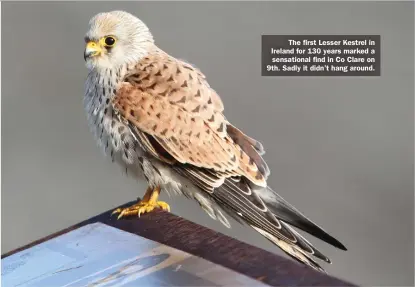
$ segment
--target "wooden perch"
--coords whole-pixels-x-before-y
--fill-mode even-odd
[[[313,270],[296,262],[232,238],[169,213],[161,211],[157,211],[143,215],[139,218],[128,218],[117,221],[116,216],[110,216],[113,209],[29,244],[2,255],[2,259],[13,254],[88,224],[99,222],[123,230],[186,252],[223,266],[272,286],[357,286],[350,283]],[[119,207],[131,205],[131,202]]]

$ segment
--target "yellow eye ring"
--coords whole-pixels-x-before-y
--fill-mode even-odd
[[[111,47],[115,45],[116,41],[115,37],[111,36],[107,36],[102,39],[103,44],[107,47]]]

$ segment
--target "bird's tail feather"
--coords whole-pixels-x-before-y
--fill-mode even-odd
[[[266,187],[268,195],[261,198],[266,202],[269,209],[276,217],[282,221],[298,228],[308,233],[333,246],[342,250],[347,250],[347,248],[339,241],[335,238],[329,234],[319,226],[303,214],[274,191],[270,187]],[[303,238],[307,243],[307,241]]]
[[[289,244],[285,241],[281,240],[267,232],[255,226],[251,225],[252,229],[253,228],[271,242],[279,247],[287,254],[291,257],[299,262],[304,264],[320,272],[326,273],[326,271],[308,254],[298,246],[296,245]]]

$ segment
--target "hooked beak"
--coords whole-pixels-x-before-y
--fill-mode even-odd
[[[92,41],[91,41],[87,43],[84,53],[84,58],[85,62],[88,58],[94,57],[100,54],[101,54],[102,50],[98,44]]]

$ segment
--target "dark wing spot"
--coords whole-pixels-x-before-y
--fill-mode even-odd
[[[168,69],[168,66],[165,64],[163,64],[163,68],[164,70]]]
[[[199,105],[193,110],[191,111],[195,113],[199,112],[200,108],[200,105]]]
[[[181,87],[188,87],[186,79],[183,84],[182,83]]]
[[[156,113],[156,117],[160,119],[161,115],[159,112],[157,115]]]
[[[185,103],[186,101],[186,96],[183,96],[180,100],[175,103]]]
[[[167,90],[165,90],[165,91],[158,94],[159,95],[165,97],[167,93]]]
[[[162,134],[163,136],[167,133],[168,129],[167,128],[165,129],[161,132],[161,136]]]
[[[194,97],[201,97],[201,94],[199,88],[198,90]]]
[[[172,139],[171,140],[177,145],[178,145],[178,141],[174,136],[170,138]]]
[[[210,122],[214,122],[215,118],[214,119],[214,114],[211,115],[213,116],[209,119],[207,120]]]
[[[222,122],[217,130],[218,132],[222,132],[224,128],[224,126],[223,122]]]
[[[255,177],[255,179],[259,180],[263,179],[263,177],[259,171],[258,171]]]
[[[209,99],[207,103],[210,104],[212,104],[212,100],[210,96]]]
[[[180,67],[177,67],[176,74],[180,74],[181,72],[182,71],[178,68]]]
[[[174,80],[172,74],[167,80],[167,82],[170,82]]]
[[[159,71],[154,75],[157,76],[161,76],[161,74],[162,76],[161,71]]]

